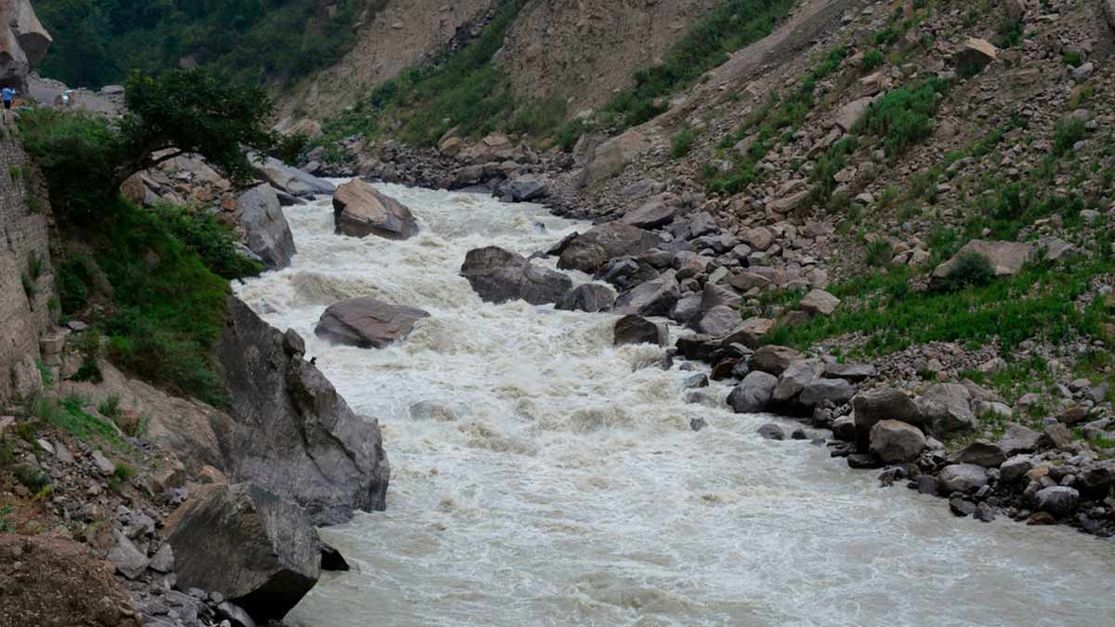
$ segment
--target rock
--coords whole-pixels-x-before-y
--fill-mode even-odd
[[[741,383],[732,390],[727,399],[728,403],[736,413],[753,413],[763,411],[771,399],[778,380],[775,376],[765,372],[753,371],[746,376]]]
[[[323,542],[320,548],[321,556],[321,568],[323,571],[336,572],[346,572],[351,570],[351,567],[339,550]]]
[[[1075,512],[1079,503],[1079,493],[1076,489],[1064,486],[1054,486],[1040,489],[1034,496],[1037,508],[1058,518],[1063,518]]]
[[[837,113],[834,122],[836,125],[846,132],[851,131],[867,111],[869,107],[874,101],[874,97],[863,97],[848,103],[841,108]]]
[[[176,557],[177,579],[179,587],[193,587],[221,592],[230,602],[243,608],[258,622],[281,619],[315,584],[320,574],[320,541],[310,519],[300,507],[260,487],[247,484],[215,486],[198,498],[187,501],[167,537]]]
[[[951,464],[942,469],[938,476],[939,494],[946,496],[954,492],[970,493],[988,484],[987,471],[981,466],[970,464]]]
[[[247,247],[254,253],[271,269],[280,269],[289,265],[296,249],[289,225],[282,211],[279,199],[270,185],[262,184],[248,190],[237,198],[237,209],[238,221],[244,230]]]
[[[737,327],[732,332],[725,340],[725,344],[740,344],[749,348],[754,349],[758,348],[763,337],[773,328],[775,323],[773,320],[761,318],[750,318],[745,320]]]
[[[851,364],[829,363],[825,365],[823,376],[827,378],[835,378],[844,379],[855,382],[859,382],[877,376],[877,370],[875,366],[870,364]]]
[[[952,460],[954,463],[974,464],[987,468],[993,468],[998,467],[1007,460],[1003,450],[996,445],[988,442],[978,440],[969,444],[955,455]]]
[[[637,315],[627,315],[617,320],[614,326],[614,346],[647,343],[663,346],[667,345],[666,328]]]
[[[781,441],[785,439],[785,434],[780,425],[772,423],[766,423],[759,427],[757,433],[764,439]]]
[[[234,627],[256,627],[256,623],[248,613],[240,607],[226,601],[221,601],[217,607],[217,613],[221,618],[226,619],[221,624],[230,623]]]
[[[728,282],[732,287],[741,292],[748,292],[754,289],[762,289],[772,285],[771,279],[754,272],[740,272],[728,276]]]
[[[1020,242],[1000,241],[972,240],[967,243],[951,258],[938,266],[933,273],[933,277],[939,279],[946,278],[961,257],[970,254],[978,254],[987,258],[997,276],[1013,275],[1018,273],[1024,264],[1031,259],[1034,253],[1034,247],[1029,244]]]
[[[818,289],[813,289],[802,298],[799,305],[800,309],[812,315],[818,315],[827,316],[832,314],[839,305],[841,301],[830,293],[826,291]]]
[[[613,177],[623,171],[634,158],[650,149],[650,142],[637,130],[632,129],[620,135],[607,140],[596,147],[584,170],[584,183],[589,187],[594,187],[604,181]]]
[[[219,429],[226,474],[234,481],[253,481],[271,492],[303,506],[315,524],[336,524],[348,520],[354,510],[383,510],[390,471],[376,420],[356,416],[316,366],[304,360],[300,351],[282,333],[265,323],[240,300],[232,296],[229,301],[227,326],[217,344],[215,361],[228,398],[228,411],[234,422]]]
[[[850,400],[854,410],[857,443],[864,447],[868,446],[870,429],[880,420],[895,420],[918,426],[924,425],[916,403],[899,390],[888,387],[880,387],[858,394]]]
[[[111,476],[115,471],[115,463],[110,460],[102,453],[98,450],[93,450],[91,453],[91,458],[100,473],[105,476]]]
[[[905,463],[915,460],[925,447],[926,439],[920,429],[909,424],[895,420],[881,420],[871,428],[869,436],[870,450],[886,463]]]
[[[1046,448],[1067,449],[1073,445],[1073,435],[1064,424],[1057,423],[1045,427],[1042,436],[1039,441],[1039,447]]]
[[[547,194],[547,186],[544,180],[536,176],[527,175],[519,177],[504,184],[500,189],[502,194],[514,202],[528,202],[541,198]]]
[[[413,329],[417,321],[430,315],[426,312],[416,308],[389,304],[370,297],[349,299],[335,304],[327,308],[320,318],[314,331],[317,336],[335,343],[363,348],[383,348],[406,337]]]
[[[698,432],[709,426],[706,420],[698,417],[699,418],[692,418],[690,421],[690,427],[693,432]]]
[[[740,233],[740,239],[746,244],[756,251],[766,251],[774,241],[774,235],[772,231],[766,227],[760,226],[751,228],[745,229]]]
[[[680,297],[681,291],[672,269],[654,279],[643,283],[620,295],[615,304],[614,311],[621,314],[636,314],[646,316],[667,316]]]
[[[812,407],[827,401],[837,405],[841,405],[850,401],[855,394],[855,388],[849,381],[842,379],[821,379],[814,380],[805,386],[799,397],[799,402],[806,407]]]
[[[150,563],[145,554],[139,550],[125,534],[117,532],[117,544],[108,552],[107,559],[114,564],[116,570],[129,579],[133,580],[140,576],[147,568]]]
[[[939,434],[970,430],[976,425],[976,419],[970,408],[970,392],[963,384],[949,383],[940,383],[932,386],[918,399],[919,410],[923,419],[931,424],[935,433]]]
[[[957,53],[955,60],[958,68],[971,68],[977,70],[981,69],[990,63],[996,60],[998,55],[998,49],[989,42],[983,39],[975,38],[969,38]]]
[[[370,184],[360,179],[353,179],[338,188],[333,197],[334,217],[336,233],[354,237],[365,237],[369,235],[375,235],[393,240],[403,240],[415,236],[419,231],[418,223],[408,208],[396,200],[378,191]]]
[[[676,204],[676,198],[671,194],[662,194],[652,199],[640,206],[625,213],[622,219],[623,223],[646,229],[652,229],[664,226],[674,221],[678,208]]]
[[[976,513],[977,509],[977,505],[969,500],[957,497],[949,499],[950,510],[956,515],[962,517],[966,517]]]
[[[170,544],[164,544],[151,559],[149,566],[151,569],[161,573],[168,573],[174,571],[174,561],[173,550]]]
[[[1115,30],[1115,0],[1104,0],[1102,4],[1102,9],[1108,25],[1113,30]]]
[[[732,333],[740,324],[740,315],[738,309],[723,305],[713,307],[704,314],[697,324],[697,331],[715,337],[725,337]]]
[[[999,468],[1000,472],[1000,481],[1008,484],[1016,482],[1026,475],[1035,465],[1035,459],[1028,455],[1015,455],[1002,463]]]
[[[295,168],[287,165],[272,157],[265,157],[256,166],[259,175],[277,189],[301,198],[313,198],[319,195],[330,195],[336,191],[336,187],[331,183]]]
[[[1059,413],[1056,418],[1060,422],[1070,427],[1076,426],[1087,421],[1089,408],[1082,405],[1072,405]]]
[[[741,297],[733,291],[711,283],[707,283],[702,290],[700,298],[700,311],[704,312],[708,312],[716,307],[727,307],[733,310],[736,315],[735,325],[738,326],[740,317],[738,310],[742,301]]]
[[[790,212],[797,208],[810,196],[810,190],[802,190],[797,192],[781,196],[767,204],[767,208],[774,213],[783,214]]]
[[[1012,456],[1022,453],[1028,453],[1037,450],[1041,434],[1024,426],[1017,424],[1011,424],[998,443],[998,448],[1002,451],[1005,456]]]
[[[587,283],[578,286],[565,293],[557,303],[555,308],[559,310],[572,311],[582,311],[592,313],[607,311],[611,309],[616,299],[616,293],[612,288],[606,285],[594,283]]]
[[[786,346],[768,345],[759,348],[751,357],[750,366],[752,370],[757,370],[777,376],[782,374],[793,362],[799,360],[802,356],[795,350]]]
[[[12,533],[0,533],[0,625],[19,627],[29,626],[139,627],[141,621],[123,581],[113,575],[113,570],[86,545],[71,541],[50,533],[33,536],[23,536]]]
[[[985,501],[984,501],[977,504],[975,515],[976,519],[986,523],[992,522],[996,517],[994,508]]]
[[[498,304],[513,300],[520,299],[534,305],[557,303],[572,287],[572,280],[565,274],[535,265],[521,255],[496,247],[487,247],[469,251],[460,272],[484,301]]]
[[[597,273],[608,260],[618,257],[633,257],[656,247],[661,243],[661,239],[656,235],[637,227],[619,222],[612,222],[596,226],[585,233],[572,238],[561,251],[558,267],[562,269],[573,269],[592,274]]]
[[[808,384],[818,377],[823,367],[818,360],[799,360],[790,364],[782,373],[772,395],[772,401],[779,403],[784,403],[795,399]]]

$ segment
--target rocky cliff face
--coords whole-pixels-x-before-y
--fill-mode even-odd
[[[51,327],[50,299],[54,291],[49,249],[47,208],[45,202],[30,200],[35,197],[30,168],[26,167],[26,156],[17,142],[9,138],[0,141],[0,318],[3,322],[0,326],[0,407],[39,389],[42,380],[35,363],[43,358],[39,341]]]
[[[263,321],[242,302],[232,297],[230,301],[229,323],[218,349],[218,361],[231,399],[230,412],[234,419],[230,432],[221,436],[229,476],[239,481],[250,481],[303,506],[315,524],[334,524],[347,520],[354,510],[384,510],[389,470],[377,421],[356,416],[316,367],[303,359],[304,345],[295,332],[281,333]]]
[[[616,2],[533,0],[524,6],[506,40],[499,61],[509,74],[516,94],[524,98],[556,98],[569,103],[571,112],[603,105],[615,90],[629,87],[634,71],[654,65],[667,50],[686,33],[693,21],[716,4],[716,0],[669,0],[654,2],[627,0]]]
[[[13,86],[22,91],[26,89],[27,77],[31,70],[44,56],[52,40],[50,35],[39,21],[29,0],[0,0],[0,24],[6,25],[0,29],[0,85]]]
[[[494,0],[463,0],[449,4],[438,0],[384,0],[369,3],[369,8],[353,28],[359,30],[358,40],[354,48],[335,66],[302,83],[287,97],[282,99],[280,114],[284,124],[289,125],[303,119],[321,120],[338,113],[369,93],[374,87],[396,76],[402,71],[434,56],[457,36],[459,31],[480,18],[498,3]]]

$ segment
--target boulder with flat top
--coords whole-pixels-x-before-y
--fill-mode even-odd
[[[420,231],[416,220],[408,208],[396,200],[376,190],[371,184],[359,179],[354,179],[338,188],[333,197],[335,227],[337,233],[355,237],[363,237],[374,235],[394,240],[409,239]]]
[[[390,304],[371,297],[352,298],[335,304],[327,308],[320,318],[315,330],[315,335],[336,343],[363,348],[383,348],[392,343],[400,340],[410,333],[418,320],[430,316],[427,312],[417,308]]]

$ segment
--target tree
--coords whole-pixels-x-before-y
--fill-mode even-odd
[[[228,177],[238,182],[251,176],[252,168],[244,152],[248,149],[266,150],[274,143],[273,135],[266,126],[273,107],[261,88],[233,86],[202,70],[175,70],[155,77],[134,72],[127,84],[127,113],[115,121],[90,113],[38,109],[21,117],[20,124],[25,146],[45,172],[53,203],[62,216],[80,221],[95,217],[108,210],[121,184],[132,175],[186,153],[197,153]]]

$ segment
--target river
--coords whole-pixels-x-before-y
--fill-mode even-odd
[[[393,471],[387,509],[321,532],[355,564],[352,572],[326,575],[287,619],[304,626],[475,625],[1097,625],[1115,620],[1115,544],[1062,527],[1028,527],[1004,519],[988,524],[952,517],[945,502],[901,487],[879,488],[875,471],[855,471],[808,441],[766,441],[755,432],[770,416],[732,414],[722,405],[728,389],[713,385],[706,403],[687,403],[684,382],[693,372],[655,367],[656,347],[611,347],[613,316],[555,311],[549,306],[484,304],[457,273],[468,249],[493,244],[528,255],[585,226],[551,216],[540,206],[504,204],[483,196],[384,185],[380,188],[412,208],[424,231],[407,242],[335,236],[329,199],[286,208],[299,251],[291,267],[241,284],[239,294],[276,327],[300,331],[319,366],[358,413],[379,418]],[[326,305],[352,296],[372,296],[431,312],[404,343],[376,351],[332,346],[314,337],[313,327]],[[696,433],[688,426],[692,418],[706,419],[710,427]]]

